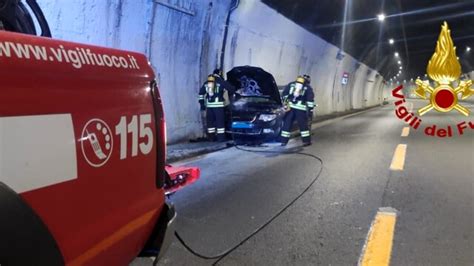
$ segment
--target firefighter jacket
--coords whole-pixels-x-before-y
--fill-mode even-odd
[[[225,91],[228,91],[229,95],[232,93],[233,89],[227,82],[223,82],[216,80],[214,88],[210,88],[207,82],[203,84],[199,92],[199,102],[201,106],[201,110],[203,107],[210,108],[223,108],[225,105],[225,100],[224,95]]]
[[[309,85],[304,85],[302,90],[299,93],[296,89],[296,82],[291,82],[293,83],[288,84],[286,88],[284,89],[283,94],[283,99],[286,104],[292,109],[304,111],[308,111],[312,112],[315,106],[314,99],[314,93],[313,88]]]

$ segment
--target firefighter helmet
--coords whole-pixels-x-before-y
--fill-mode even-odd
[[[297,83],[305,84],[306,80],[303,76],[298,76],[296,80]]]
[[[215,78],[213,75],[209,75],[207,79],[207,82],[215,82],[216,79]]]

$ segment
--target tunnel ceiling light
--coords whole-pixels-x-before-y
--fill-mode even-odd
[[[400,66],[399,69],[402,70],[403,68],[404,67]]]
[[[393,45],[394,43],[394,39],[389,39],[389,44]]]
[[[394,57],[399,57],[399,53],[397,52],[396,51],[394,55],[396,56]]]
[[[381,13],[382,14],[378,14],[377,17],[378,21],[383,22],[384,21],[386,17],[385,14]]]
[[[467,46],[466,48],[466,52],[470,52],[471,48],[472,47]]]
[[[400,65],[401,65],[401,61],[396,62]]]

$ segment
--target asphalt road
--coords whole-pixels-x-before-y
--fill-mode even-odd
[[[440,128],[452,125],[454,133],[457,124],[463,121],[474,121],[454,112],[443,114],[432,111],[423,117],[422,126],[417,130],[412,129],[407,137],[401,136],[405,123],[396,118],[393,104],[346,118],[337,120],[314,130],[313,146],[301,150],[324,159],[323,171],[313,187],[286,212],[258,234],[221,261],[218,265],[356,265],[365,251],[364,246],[375,216],[380,208],[389,207],[396,210],[396,224],[393,231],[392,265],[474,265],[474,221],[474,130],[466,129],[465,135],[442,139],[424,135],[424,127],[433,124]],[[274,214],[306,187],[321,167],[320,163],[311,158],[298,155],[275,155],[251,153],[232,148],[185,161],[180,164],[198,166],[202,169],[202,177],[197,183],[180,191],[171,198],[178,211],[178,232],[195,250],[207,255],[216,254],[236,244]],[[175,241],[158,265],[209,265],[214,262],[197,258],[184,249],[179,242]],[[406,155],[397,159],[404,163],[401,171],[390,170],[398,144],[406,144]],[[131,265],[151,265],[151,259],[135,260]],[[427,103],[413,100],[415,111]],[[295,139],[287,149],[293,150],[301,143]],[[281,147],[271,146],[260,149],[279,151]],[[391,243],[378,244],[382,249]],[[474,111],[472,103],[469,108]]]

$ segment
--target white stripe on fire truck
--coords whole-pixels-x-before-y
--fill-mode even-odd
[[[70,114],[60,114],[58,115],[20,116],[14,117],[0,117],[0,181],[6,184],[18,193],[26,192],[77,178],[77,169],[76,146],[72,118]]]

